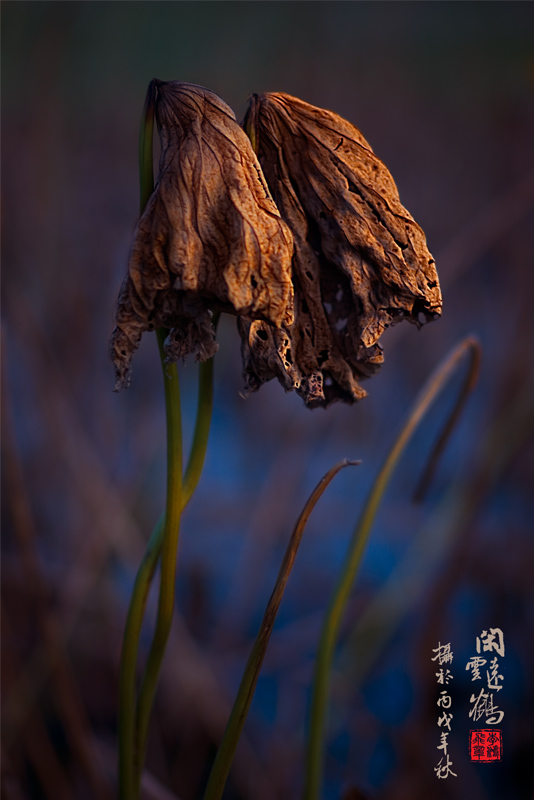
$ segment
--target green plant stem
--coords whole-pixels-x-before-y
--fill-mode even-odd
[[[134,800],[137,796],[136,781],[134,768],[135,756],[136,680],[137,653],[142,623],[148,595],[161,548],[164,531],[164,515],[158,522],[151,536],[137,574],[131,598],[124,632],[119,671],[119,711],[118,718],[119,758],[118,772],[119,776],[119,797],[123,800]],[[156,82],[152,81],[149,85],[145,99],[140,128],[139,143],[140,212],[142,214],[154,186],[153,157],[153,138],[156,92]]]
[[[190,455],[184,477],[183,488],[183,508],[188,503],[197,486],[204,464],[211,423],[213,407],[213,358],[199,364],[199,380],[196,419]],[[216,331],[220,313],[215,313],[213,319],[213,326]]]
[[[123,800],[131,800],[136,797],[134,765],[135,723],[136,709],[136,673],[138,648],[143,618],[149,591],[161,549],[164,527],[160,518],[151,536],[136,577],[129,606],[122,646],[119,676],[119,716],[118,727],[119,749],[119,797]]]
[[[465,354],[471,353],[471,370],[477,369],[480,347],[474,339],[468,338],[461,343],[433,373],[417,399],[411,413],[386,458],[373,485],[349,545],[349,549],[329,603],[323,625],[315,667],[311,705],[309,735],[306,757],[306,773],[303,800],[319,800],[323,775],[323,753],[329,682],[335,647],[342,619],[353,584],[359,568],[377,510],[392,473],[406,446],[424,415]]]
[[[459,418],[466,402],[478,380],[481,356],[481,349],[478,345],[471,350],[471,365],[465,377],[456,402],[448,418],[432,451],[415,492],[413,496],[414,502],[419,502],[424,498],[440,457]]]
[[[174,597],[174,578],[180,514],[195,490],[204,464],[213,406],[213,358],[200,365],[196,424],[188,464],[182,486],[181,419],[177,365],[166,365],[163,345],[166,333],[159,329],[157,336],[164,377],[166,405],[168,453],[167,503],[166,510],[157,523],[150,538],[135,580],[126,623],[121,656],[119,679],[119,795],[122,800],[134,800],[138,795],[149,720],[160,667],[172,617]],[[153,156],[153,135],[157,84],[153,79],[147,90],[141,123],[139,142],[140,208],[142,214],[154,187]],[[156,629],[141,690],[139,703],[136,707],[136,678],[137,656],[142,625],[149,591],[165,541],[166,546],[162,562],[166,559],[162,572]],[[218,320],[218,313],[214,318],[214,328]]]
[[[308,499],[294,528],[284,556],[274,588],[266,608],[260,629],[247,662],[237,695],[220,745],[210,774],[204,796],[204,800],[219,800],[222,796],[238,742],[249,710],[265,654],[287,582],[293,566],[306,524],[317,502],[331,481],[342,468],[361,463],[357,461],[344,460],[333,467],[325,474]]]
[[[119,678],[119,769],[121,792],[121,798],[130,798],[134,796],[133,764],[134,760],[137,655],[143,620],[150,588],[160,555],[163,541],[165,513],[163,513],[155,526],[148,543],[135,580],[126,622],[121,658]],[[199,383],[196,422],[191,450],[184,478],[182,497],[182,511],[188,503],[198,483],[202,470],[206,453],[213,407],[213,359],[199,364]]]
[[[161,557],[160,587],[156,625],[140,691],[136,717],[135,766],[138,784],[140,779],[145,750],[151,711],[162,661],[171,626],[174,607],[176,562],[182,504],[182,432],[178,372],[175,364],[166,364],[164,348],[165,332],[159,328],[157,334],[164,379],[167,434],[167,493]]]
[[[149,85],[145,99],[140,129],[139,140],[139,167],[140,189],[140,212],[143,213],[147,202],[154,189],[153,150],[153,137],[154,127],[155,105],[157,92],[156,83],[153,79]]]
[[[176,554],[182,505],[182,451],[180,402],[178,376],[176,365],[166,366],[162,355],[166,405],[167,433],[167,496],[165,513],[156,526],[151,536],[136,578],[127,618],[121,656],[119,683],[119,793],[121,800],[133,800],[138,797],[140,776],[151,709],[161,662],[171,623],[174,601],[174,585]],[[157,622],[138,705],[136,705],[136,671],[138,647],[144,613],[148,595],[160,552],[162,553],[162,565]],[[165,333],[158,330],[158,341],[161,353]]]

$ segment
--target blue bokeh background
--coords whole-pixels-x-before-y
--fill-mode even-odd
[[[64,725],[53,691],[34,663],[42,641],[20,533],[27,525],[86,723],[85,734],[104,786],[115,781],[117,667],[128,598],[144,543],[164,504],[164,416],[160,369],[154,337],[146,336],[135,359],[132,387],[117,396],[106,346],[138,210],[137,136],[144,95],[150,78],[190,81],[213,89],[242,117],[251,92],[284,91],[340,114],[359,127],[397,182],[402,201],[425,231],[443,284],[444,318],[418,331],[404,323],[384,334],[385,365],[366,385],[369,396],[356,406],[310,411],[272,382],[244,401],[236,321],[227,316],[220,321],[212,434],[202,481],[184,516],[179,556],[177,617],[160,685],[147,766],[158,786],[185,800],[199,797],[294,522],[318,479],[342,457],[363,459],[362,466],[342,471],[314,510],[285,595],[226,796],[251,800],[298,798],[301,791],[309,689],[321,620],[359,511],[393,437],[430,371],[462,337],[475,333],[484,348],[480,380],[442,460],[426,502],[414,507],[410,499],[417,477],[461,382],[455,378],[417,434],[387,492],[347,613],[333,679],[324,798],[526,800],[532,796],[533,639],[532,540],[533,417],[534,73],[534,6],[530,3],[480,2],[5,2],[2,7],[2,136],[5,468],[3,557],[4,651],[4,783],[31,797],[63,796],[36,756],[31,720],[42,715],[41,752],[53,751],[71,797],[98,795]],[[503,710],[504,758],[498,765],[472,764],[467,751],[471,689],[465,664],[474,651],[475,637],[491,625],[505,633],[504,686],[496,701]],[[454,653],[454,720],[450,751],[457,778],[437,780],[436,683],[431,651],[439,642],[451,642]],[[197,367],[189,362],[181,370],[186,443],[190,441],[195,412]],[[20,701],[23,686],[30,687],[30,704]]]

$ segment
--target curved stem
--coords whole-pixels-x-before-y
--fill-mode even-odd
[[[176,562],[182,504],[182,432],[178,372],[175,364],[166,365],[164,347],[165,331],[159,329],[157,333],[164,378],[167,432],[167,495],[161,554],[161,565],[160,586],[156,626],[141,687],[137,709],[136,720],[135,762],[138,781],[139,780],[145,752],[149,721],[161,665],[172,621],[174,607]]]
[[[199,364],[199,378],[196,419],[190,454],[185,472],[183,486],[183,508],[187,505],[197,486],[204,464],[212,417],[213,405],[213,370],[214,358]],[[216,331],[220,314],[216,313],[213,318],[213,326]]]
[[[435,444],[413,496],[414,502],[420,502],[424,497],[431,481],[439,459],[469,397],[478,379],[481,356],[481,349],[478,345],[471,350],[471,360],[470,367],[465,377],[455,405],[452,410]]]
[[[260,629],[247,662],[235,701],[209,777],[203,800],[220,800],[222,795],[238,743],[251,703],[265,654],[287,582],[292,569],[307,521],[320,497],[337,473],[346,466],[359,464],[361,462],[345,460],[334,466],[325,474],[308,499],[294,528],[284,556],[274,588],[266,608]]]
[[[135,716],[136,712],[136,671],[138,647],[146,604],[151,584],[161,550],[164,529],[162,516],[158,522],[151,536],[136,576],[128,611],[123,640],[119,674],[119,704],[118,727],[119,749],[119,797],[123,800],[132,800],[136,795],[134,771]]]
[[[476,340],[468,337],[445,360],[432,375],[416,400],[412,411],[386,458],[373,485],[349,545],[349,549],[329,603],[323,625],[315,668],[311,705],[309,738],[307,748],[304,800],[319,800],[323,774],[323,745],[328,697],[329,679],[335,647],[344,611],[363,556],[375,515],[392,473],[399,459],[421,420],[465,354],[471,353],[471,370],[477,369],[480,346]]]

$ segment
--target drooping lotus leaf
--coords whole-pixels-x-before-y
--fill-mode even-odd
[[[115,313],[116,326],[111,337],[110,348],[116,371],[118,389],[128,386],[131,359],[144,332],[161,327],[170,330],[165,345],[167,356],[171,361],[194,353],[201,360],[211,357],[217,348],[212,321],[212,311],[219,310],[265,320],[277,331],[282,323],[291,325],[293,292],[291,277],[292,236],[271,197],[249,139],[237,123],[233,112],[218,96],[204,88],[184,83],[154,81],[149,89],[155,97],[155,114],[161,141],[159,176],[154,190],[136,227],[127,274],[121,289]]]
[[[293,273],[295,320],[279,328],[264,320],[244,315],[238,321],[241,336],[245,379],[250,390],[256,390],[264,382],[276,376],[286,389],[297,389],[309,406],[326,405],[337,399],[352,403],[366,394],[358,382],[376,371],[384,359],[378,339],[387,327],[404,319],[419,325],[441,314],[441,295],[434,260],[428,250],[424,233],[401,203],[393,178],[357,128],[337,115],[280,92],[252,96],[244,122],[273,197],[294,238]]]

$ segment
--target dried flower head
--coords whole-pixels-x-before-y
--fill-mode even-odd
[[[337,115],[280,92],[252,96],[244,122],[276,204],[294,236],[293,273],[295,320],[280,328],[247,314],[238,319],[242,342],[245,376],[249,390],[255,390],[264,382],[276,376],[286,389],[297,389],[309,406],[326,406],[336,399],[352,403],[366,394],[358,382],[376,371],[384,359],[378,339],[386,328],[404,318],[419,325],[441,313],[441,295],[434,261],[428,250],[423,232],[400,202],[393,178],[357,128]]]
[[[115,314],[116,326],[111,337],[110,348],[117,375],[116,389],[128,386],[131,359],[144,331],[162,327],[170,330],[164,347],[170,361],[193,353],[201,360],[211,357],[217,348],[211,317],[213,309],[265,320],[275,330],[292,322],[292,287],[291,276],[292,236],[271,197],[249,139],[237,123],[233,112],[218,96],[204,88],[184,83],[154,81],[155,113],[161,140],[160,168],[156,186],[137,225],[126,278],[121,289]]]

